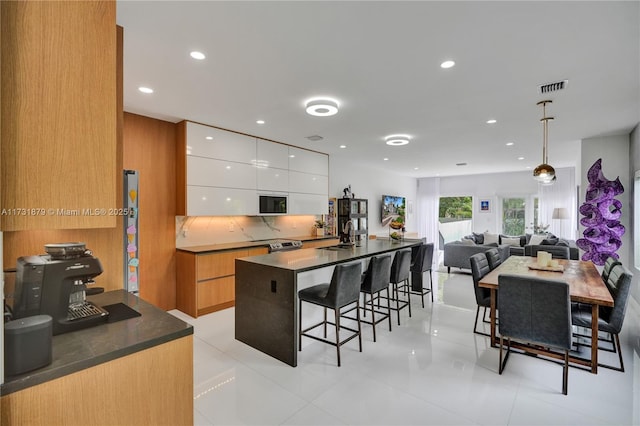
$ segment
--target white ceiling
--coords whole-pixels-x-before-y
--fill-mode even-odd
[[[577,165],[580,138],[629,133],[640,119],[640,2],[539,2],[315,1],[282,2],[206,1],[118,1],[116,22],[124,28],[124,93],[125,111],[175,122],[186,119],[238,131],[339,156],[347,156],[355,162],[407,176],[424,177],[525,170],[542,162],[542,109],[535,103],[546,98],[553,100],[546,113],[556,118],[549,125],[549,162],[556,167]],[[330,96],[340,101],[340,113],[331,117],[315,117],[305,114],[304,101],[318,95]],[[538,84],[568,79],[567,89],[546,96],[537,92]],[[412,135],[412,143],[399,147],[386,146],[383,137],[397,132]],[[188,55],[194,49],[207,54],[205,61],[196,61]],[[445,71],[438,65],[447,58],[456,61],[456,66]],[[139,85],[155,89],[151,96],[138,92]],[[324,140],[312,143],[306,136],[321,135]],[[497,124],[485,124],[492,117]]]

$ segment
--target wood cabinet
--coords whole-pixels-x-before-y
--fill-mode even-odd
[[[113,227],[121,217],[107,213],[117,207],[116,197],[117,163],[117,68],[116,3],[111,1],[71,2],[3,2],[1,6],[1,123],[0,163],[2,191],[0,229],[6,231],[41,229],[67,229]],[[106,214],[87,214],[97,209],[106,209]]]
[[[335,238],[330,238],[332,239],[326,239],[310,241],[304,241],[303,244],[303,248],[312,248],[327,247],[336,245],[339,243],[339,239]]]
[[[257,248],[237,249],[217,252],[195,253],[178,250],[176,256],[177,284],[177,308],[195,318],[201,315],[234,306],[235,300],[235,259],[242,257],[262,255],[268,253],[268,249],[264,247],[255,247]]]
[[[338,213],[337,217],[338,233],[342,232],[346,224],[351,221],[354,231],[356,241],[366,240],[368,233],[368,199],[339,198],[338,201]]]
[[[193,425],[193,337],[190,335],[62,377],[1,397],[0,423],[8,425],[123,425],[148,424]]]

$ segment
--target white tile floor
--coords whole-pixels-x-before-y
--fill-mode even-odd
[[[284,364],[234,339],[234,308],[228,309],[194,319],[178,311],[169,312],[194,325],[194,416],[196,425],[254,424],[267,425],[331,425],[335,424],[392,425],[416,424],[547,425],[640,425],[640,314],[635,304],[630,302],[622,338],[626,373],[600,368],[597,376],[573,367],[569,372],[569,395],[561,395],[562,366],[524,355],[512,354],[503,375],[498,375],[498,349],[489,347],[488,338],[472,333],[475,305],[471,275],[454,271],[434,273],[434,281],[438,282],[435,303],[428,301],[424,310],[414,296],[412,319],[404,310],[401,316],[402,326],[393,323],[393,332],[380,326],[377,343],[373,343],[369,325],[363,327],[363,353],[358,352],[356,339],[342,347],[342,367],[336,367],[335,347],[306,339],[296,369]],[[617,361],[616,357],[601,351],[601,362]]]

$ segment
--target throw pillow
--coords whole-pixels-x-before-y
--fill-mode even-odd
[[[528,245],[541,245],[542,241],[544,241],[546,236],[544,235],[534,235],[536,234],[532,235],[528,243]]]
[[[484,235],[484,240],[483,244],[485,245],[493,243],[497,243],[496,244],[499,242],[498,235],[499,234],[493,234],[485,232],[483,235]]]
[[[472,234],[474,238],[476,244],[484,244],[484,235],[485,234],[472,232]]]
[[[477,244],[474,241],[474,240],[466,238],[462,238],[461,241],[462,244],[467,245],[475,246]]]
[[[510,246],[520,247],[520,238],[518,237],[506,238],[508,237],[503,237],[501,240],[502,244],[506,244]]]

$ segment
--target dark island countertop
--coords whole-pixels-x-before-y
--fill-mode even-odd
[[[271,242],[278,241],[288,241],[295,240],[303,242],[303,249],[304,247],[304,242],[315,241],[329,239],[337,239],[337,236],[329,235],[323,236],[313,236],[283,237],[264,240],[238,242],[224,243],[182,247],[178,247],[177,250],[195,254],[203,254],[220,251],[244,249],[245,248],[268,247]]]
[[[248,262],[264,266],[273,267],[298,272],[302,272],[320,268],[359,259],[367,258],[376,255],[394,251],[405,248],[410,248],[421,245],[423,241],[419,239],[406,240],[395,242],[388,240],[375,239],[363,241],[360,246],[354,246],[350,248],[343,248],[339,249],[331,248],[313,248],[279,252],[266,255],[245,257],[235,260],[238,262]]]
[[[134,295],[123,290],[116,290],[88,297],[88,299],[99,306],[123,303],[141,314],[141,316],[111,323],[107,323],[80,330],[53,336],[52,363],[45,367],[18,375],[5,377],[5,383],[1,385],[0,392],[2,396],[107,362],[174,340],[193,334],[193,326],[171,315]]]

